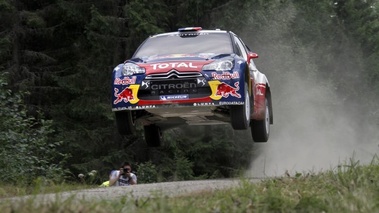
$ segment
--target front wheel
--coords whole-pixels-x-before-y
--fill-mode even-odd
[[[136,130],[135,117],[133,112],[131,111],[116,111],[115,113],[116,123],[119,134],[124,135],[131,135],[135,134]]]
[[[254,120],[252,121],[251,130],[252,136],[254,141],[257,142],[267,142],[269,138],[270,130],[270,115],[269,106],[267,98],[265,100],[265,115],[264,120]]]
[[[230,114],[231,124],[234,130],[244,130],[249,128],[250,122],[251,106],[251,102],[250,95],[248,91],[248,85],[249,84],[245,83],[244,88],[245,104],[241,105],[230,106]]]

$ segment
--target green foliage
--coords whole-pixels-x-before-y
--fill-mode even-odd
[[[174,180],[189,180],[193,179],[193,172],[192,170],[194,162],[191,161],[184,157],[176,157],[175,162],[175,167]]]
[[[158,172],[158,181],[181,180],[185,180],[211,178],[231,177],[239,175],[241,171],[245,170],[249,165],[252,152],[253,144],[250,139],[251,135],[246,131],[233,131],[228,125],[223,126],[187,126],[184,128],[176,128],[165,132],[165,140],[161,149],[157,150],[150,154],[152,162],[155,164]]]
[[[125,29],[124,29],[127,33],[127,41],[126,46],[127,56],[130,57],[138,47],[142,41],[146,39],[148,36],[163,32],[168,28],[168,20],[173,14],[168,8],[166,4],[163,0],[149,1],[144,1],[132,0],[127,3],[124,7],[124,11],[125,17],[129,20]]]
[[[28,27],[33,28],[42,28],[46,27],[46,23],[44,19],[38,13],[25,11],[26,12],[24,12],[20,14],[25,21],[25,25]]]
[[[368,84],[376,89],[371,92],[377,97],[379,84],[379,79],[377,75],[379,68],[377,57],[379,53],[379,14],[377,10],[378,0],[370,0],[366,1],[360,0],[355,1],[351,0],[343,1],[339,0],[334,2],[334,8],[337,16],[346,33],[355,39],[363,50],[363,57],[364,71],[366,74],[366,80],[370,83]]]
[[[162,28],[165,27],[165,23],[167,22],[167,18],[171,16],[171,12],[167,10],[167,6],[165,5],[163,1],[159,0],[155,1],[143,1],[131,0],[127,6],[125,11],[126,15],[130,20],[129,27],[135,29],[133,33],[139,34],[144,37],[147,35],[155,34],[161,32],[163,32]]]
[[[139,164],[137,170],[138,170],[137,174],[138,180],[138,184],[147,183],[153,183],[158,181],[158,172],[155,165],[150,161],[147,161],[149,162]]]
[[[13,9],[14,9],[10,3],[9,0],[0,0],[0,11],[5,12],[3,11],[9,12]]]
[[[79,175],[78,173],[78,177],[81,183],[87,185],[95,185],[100,183],[101,182],[102,182],[98,173],[96,170],[93,170],[84,174],[80,173]]]
[[[7,84],[4,75],[0,75],[0,117],[1,121],[0,126],[0,180],[3,182],[19,184],[30,184],[38,177],[42,177],[56,181],[62,181],[65,176],[65,171],[62,167],[63,160],[65,159],[65,155],[58,151],[62,144],[60,141],[53,141],[49,139],[49,135],[55,133],[51,127],[51,120],[38,119],[28,116],[22,98],[21,94],[14,93],[10,90],[6,88]]]

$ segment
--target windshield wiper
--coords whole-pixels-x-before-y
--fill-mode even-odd
[[[126,61],[140,62],[144,62],[145,61],[141,58],[137,57],[136,58],[132,58]]]
[[[221,54],[220,54],[213,56],[207,59],[219,59],[224,57],[231,56],[231,53],[223,53]]]

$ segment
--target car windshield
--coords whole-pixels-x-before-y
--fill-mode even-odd
[[[179,34],[174,34],[158,36],[152,37],[146,40],[143,44],[137,51],[133,57],[140,58],[147,57],[155,55],[161,55],[184,54],[191,54],[210,53],[216,55],[226,53],[233,53],[233,49],[231,43],[231,39],[228,33],[202,33],[196,36],[179,36]]]

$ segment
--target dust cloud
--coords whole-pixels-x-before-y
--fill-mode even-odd
[[[353,158],[363,164],[369,163],[379,150],[378,122],[370,119],[370,115],[364,108],[360,108],[361,104],[353,99],[346,100],[348,91],[340,91],[337,87],[338,81],[345,81],[343,77],[352,74],[356,74],[359,67],[352,66],[350,70],[346,69],[339,79],[325,78],[319,74],[318,67],[314,59],[315,46],[302,46],[300,41],[291,35],[290,24],[296,17],[296,9],[291,5],[286,8],[277,11],[260,31],[246,30],[238,33],[252,49],[261,56],[256,61],[259,70],[267,75],[271,85],[274,115],[274,123],[271,127],[271,134],[268,143],[255,144],[251,168],[247,173],[247,177],[280,176],[287,171],[291,174],[298,172],[317,172],[332,169],[338,165],[346,163]],[[349,63],[353,59],[341,57],[336,63]],[[352,86],[359,85],[359,73],[353,78]],[[349,51],[355,46],[351,45],[346,47],[345,51]],[[317,48],[322,48],[322,44],[317,44]]]
[[[364,123],[358,124],[357,116],[350,114],[348,110],[344,110],[345,105],[324,105],[330,97],[339,97],[327,90],[304,80],[294,78],[293,81],[298,83],[291,85],[287,82],[285,86],[292,87],[292,91],[287,94],[290,105],[286,105],[278,102],[280,92],[275,93],[275,84],[272,85],[274,103],[274,124],[271,129],[271,133],[269,142],[262,144],[254,144],[255,148],[254,159],[248,176],[280,176],[287,170],[292,174],[295,172],[314,171],[313,172],[330,169],[353,158],[363,163],[369,163],[378,150],[378,136],[375,132],[375,124]]]

